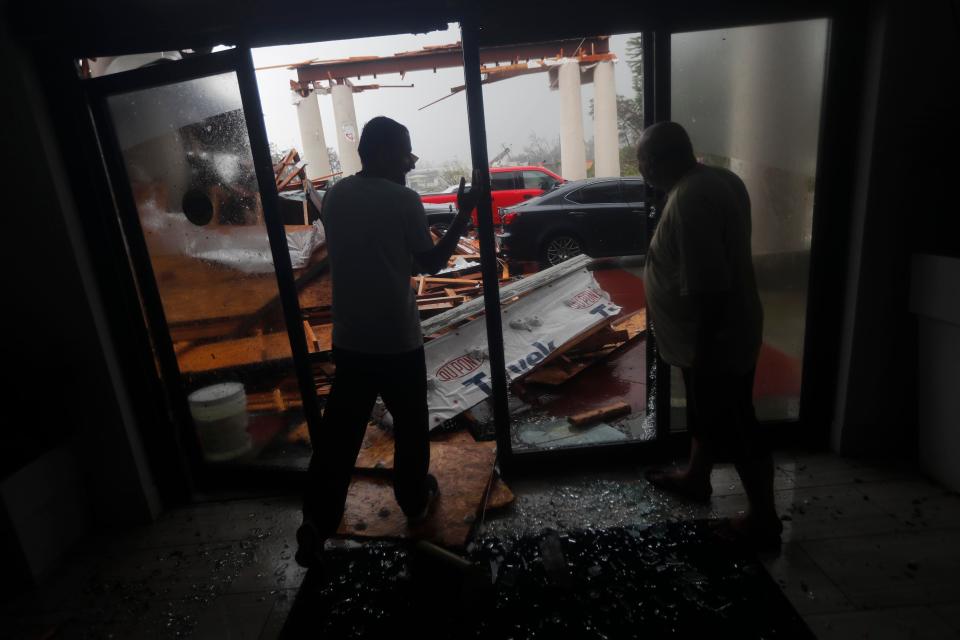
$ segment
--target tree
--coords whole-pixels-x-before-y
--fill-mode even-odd
[[[327,147],[327,151],[328,155],[331,173],[336,174],[341,172],[342,168],[337,151],[331,147]]]
[[[527,144],[520,152],[513,154],[514,159],[520,162],[532,165],[542,165],[552,169],[555,167],[559,167],[561,158],[560,145],[559,137],[558,136],[552,144],[534,133],[531,133]]]
[[[639,34],[627,40],[626,55],[626,61],[632,72],[632,86],[634,93],[634,98],[628,98],[619,96],[617,101],[618,121],[620,128],[620,138],[623,145],[635,146],[643,129],[644,117],[643,82],[643,57],[642,36]]]
[[[471,182],[471,169],[466,167],[457,160],[451,160],[444,163],[438,170],[443,181],[448,185],[458,185],[461,177],[464,177],[468,183]]]
[[[638,34],[627,40],[626,53],[626,61],[632,72],[632,86],[634,93],[633,99],[617,95],[617,111],[620,141],[621,145],[620,152],[621,175],[639,175],[639,169],[637,163],[635,150],[644,127],[643,64],[643,55],[642,36]]]

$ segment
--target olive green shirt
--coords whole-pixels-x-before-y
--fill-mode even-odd
[[[728,170],[698,164],[668,192],[661,217],[647,253],[644,275],[647,302],[660,354],[668,364],[686,368],[693,366],[695,361],[714,369],[744,374],[755,367],[762,339],[762,311],[757,289],[751,254],[751,217],[749,196],[741,179]],[[698,294],[705,294],[718,305],[703,314],[693,298]],[[711,339],[704,346],[709,354],[696,354],[697,340],[704,328]],[[712,324],[707,327],[699,326],[704,321]]]

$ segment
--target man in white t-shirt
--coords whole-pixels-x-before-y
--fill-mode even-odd
[[[342,518],[349,484],[373,405],[379,394],[393,417],[395,445],[394,490],[398,504],[409,519],[417,522],[428,515],[440,491],[435,478],[428,473],[430,459],[425,358],[416,297],[409,278],[416,273],[436,273],[445,267],[469,221],[476,199],[476,191],[465,194],[463,178],[458,193],[459,211],[444,237],[435,245],[428,230],[424,209],[419,194],[404,186],[406,174],[416,165],[407,128],[393,120],[382,116],[370,120],[363,129],[358,148],[363,170],[338,182],[324,197],[321,217],[325,228],[332,281],[333,351],[336,372],[318,433],[310,433],[313,448],[304,500],[304,521],[297,533],[297,563],[309,567],[319,561],[324,541],[335,533]]]
[[[773,486],[774,464],[756,420],[753,403],[754,374],[761,344],[763,316],[751,256],[751,208],[747,190],[741,179],[728,170],[697,163],[687,132],[677,123],[663,122],[644,129],[638,148],[639,168],[648,184],[667,193],[664,206],[647,254],[644,277],[646,296],[658,348],[664,361],[682,370],[686,393],[688,430],[692,437],[690,464],[683,470],[650,471],[646,477],[657,486],[696,501],[708,501],[712,492],[710,477],[715,460],[734,461],[751,505],[746,517],[730,520],[727,532],[758,547],[779,546],[782,525],[775,510]]]

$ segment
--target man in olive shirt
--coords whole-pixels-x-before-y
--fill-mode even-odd
[[[693,500],[708,501],[712,492],[710,474],[715,460],[734,461],[751,505],[747,515],[730,523],[731,532],[759,546],[778,544],[782,526],[774,506],[772,458],[759,433],[752,397],[755,367],[762,339],[762,312],[752,263],[750,202],[744,183],[730,171],[697,163],[687,132],[677,123],[663,121],[644,130],[637,150],[640,170],[648,184],[666,193],[662,214],[647,254],[644,276],[648,305],[660,354],[667,363],[682,369],[687,399],[688,429],[692,436],[690,463],[685,470],[648,472],[647,477],[653,484]]]
[[[332,284],[333,354],[336,371],[318,434],[311,431],[312,452],[303,507],[303,523],[297,533],[297,563],[311,567],[320,561],[324,541],[335,533],[342,518],[351,477],[375,399],[380,395],[394,420],[394,495],[408,520],[425,519],[440,491],[436,479],[428,473],[430,457],[425,357],[416,297],[410,279],[413,273],[436,273],[445,266],[468,222],[476,200],[475,190],[466,195],[462,178],[457,198],[459,211],[444,237],[435,245],[429,233],[420,195],[405,186],[405,176],[416,165],[407,128],[393,120],[380,116],[369,121],[363,129],[358,147],[363,170],[338,182],[324,197],[321,216],[325,228]]]

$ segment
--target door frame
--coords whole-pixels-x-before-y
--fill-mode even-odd
[[[178,61],[135,69],[83,81],[83,87],[96,130],[129,260],[138,289],[143,315],[152,343],[160,376],[174,424],[173,437],[185,460],[192,486],[234,486],[245,483],[255,471],[249,467],[232,469],[229,465],[213,469],[205,462],[196,434],[152,264],[108,102],[110,96],[228,73],[236,74],[268,240],[270,245],[280,301],[303,405],[304,416],[311,432],[317,432],[320,416],[296,287],[285,233],[277,206],[277,193],[251,53],[248,47],[238,46],[229,50],[192,56]],[[265,472],[272,475],[288,476],[289,471],[266,468]]]
[[[817,166],[817,192],[815,200],[800,420],[781,425],[772,436],[773,441],[793,444],[801,441],[821,448],[826,444],[833,410],[832,392],[836,375],[836,347],[840,338],[841,319],[835,316],[844,295],[842,278],[815,275],[845,273],[846,263],[841,249],[848,234],[846,206],[852,192],[851,180],[855,170],[857,101],[862,81],[860,73],[866,38],[861,32],[863,12],[855,9],[830,10],[823,8],[786,8],[769,15],[760,10],[761,20],[751,22],[749,14],[721,20],[716,14],[702,21],[677,26],[676,31],[729,27],[745,24],[824,17],[831,19],[825,74],[824,106],[821,117],[821,141]],[[669,376],[648,375],[648,412],[655,412],[657,437],[655,441],[565,450],[513,454],[509,442],[509,416],[505,409],[506,392],[495,389],[494,402],[501,465],[517,468],[515,457],[524,459],[524,467],[537,465],[537,460],[554,464],[564,460],[604,460],[615,451],[636,455],[662,456],[682,449],[683,435],[669,432]],[[656,30],[642,30],[639,14],[617,22],[623,29],[643,32],[645,125],[669,117],[669,53],[671,29],[655,19]],[[470,125],[474,166],[487,166],[485,127],[482,119]],[[480,18],[461,16],[461,27],[469,25],[474,32],[463,35],[465,61],[478,59]],[[482,90],[478,79],[467,73],[468,118],[482,109]],[[104,194],[93,196],[74,182],[74,187],[83,197],[83,208],[95,210],[103,206]],[[56,106],[61,140],[69,139],[69,108]],[[657,362],[655,338],[647,341],[647,362]],[[76,82],[83,85],[119,83],[111,77]],[[61,53],[57,58],[58,66],[65,69],[70,57]],[[56,103],[57,90],[50,88],[46,93],[49,102]],[[123,264],[126,254],[117,246],[117,265]],[[154,68],[197,63],[195,58]],[[653,233],[656,212],[648,220],[648,231]],[[110,300],[114,319],[122,314]],[[36,54],[39,60],[51,60],[56,56]],[[98,275],[105,279],[110,269],[102,268]],[[128,300],[126,315],[133,316],[133,311]],[[96,234],[99,230],[88,226],[88,233]],[[546,39],[548,33],[538,33],[536,37]],[[299,39],[303,42],[309,35],[303,32]],[[487,30],[485,38],[496,37]],[[330,39],[325,33],[318,39]],[[487,171],[480,173],[488,181]]]

